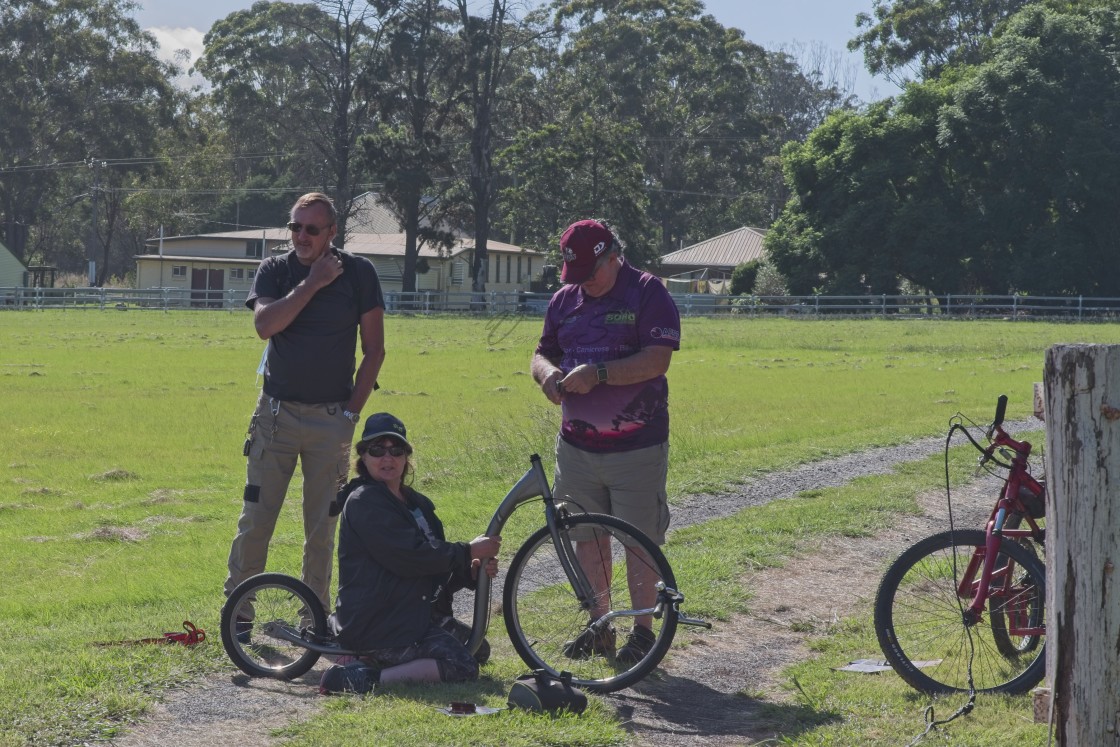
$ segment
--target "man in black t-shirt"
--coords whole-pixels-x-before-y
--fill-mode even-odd
[[[374,387],[384,358],[384,303],[376,270],[368,260],[340,251],[330,244],[336,233],[337,214],[329,196],[312,192],[296,200],[289,219],[293,249],[284,255],[268,257],[261,263],[247,300],[258,336],[268,341],[264,370],[264,385],[248,430],[245,447],[247,474],[243,506],[229,558],[225,591],[227,595],[243,580],[264,571],[270,540],[298,459],[303,477],[304,544],[302,578],[319,597],[328,612],[330,608],[329,594],[337,517],[329,515],[331,503],[348,476],[347,456],[361,411]],[[238,620],[239,635],[251,636],[252,619]],[[355,370],[355,348],[360,335],[363,356]]]

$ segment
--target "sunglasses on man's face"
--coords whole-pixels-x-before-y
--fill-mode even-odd
[[[372,445],[362,449],[360,453],[367,454],[374,458],[378,458],[388,454],[393,457],[400,457],[409,454],[410,450],[405,447],[399,446],[392,446],[388,447],[380,445]]]
[[[334,224],[329,224],[325,226],[321,227],[311,224],[307,224],[296,222],[289,222],[286,227],[293,233],[299,234],[301,231],[306,230],[307,234],[313,237],[318,236],[321,232],[329,228]]]

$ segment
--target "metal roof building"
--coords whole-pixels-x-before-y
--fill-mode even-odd
[[[662,276],[675,278],[686,277],[694,279],[725,279],[730,277],[735,267],[743,263],[764,258],[763,240],[767,229],[743,227],[661,256]]]

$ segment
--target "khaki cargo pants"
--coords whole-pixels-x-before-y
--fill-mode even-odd
[[[355,427],[342,413],[346,403],[306,404],[277,401],[262,393],[250,424],[248,435],[247,476],[242,511],[228,561],[229,574],[224,587],[227,596],[243,580],[264,571],[270,542],[298,459],[303,477],[303,506],[304,540],[301,578],[321,600],[326,611],[330,612],[330,588],[337,517],[330,515],[330,506],[348,474],[348,458]]]

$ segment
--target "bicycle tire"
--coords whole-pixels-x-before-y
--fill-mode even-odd
[[[644,657],[629,665],[618,662],[612,652],[605,655],[590,654],[585,658],[569,658],[564,650],[585,628],[590,618],[589,611],[580,605],[565,573],[547,527],[542,527],[525,542],[510,562],[503,590],[503,617],[515,650],[530,669],[543,669],[556,676],[565,671],[571,674],[573,684],[593,692],[610,692],[630,686],[644,677],[658,665],[672,643],[678,620],[678,610],[667,604],[660,619],[653,619],[654,642]],[[607,594],[608,600],[624,600],[625,609],[630,609],[630,596],[625,565],[639,562],[658,580],[675,589],[676,583],[672,570],[660,549],[638,529],[623,520],[600,514],[577,514],[557,519],[561,532],[568,537],[574,531],[578,538],[602,532],[610,538],[613,571]]]
[[[1007,656],[996,643],[989,624],[966,625],[961,610],[970,600],[957,598],[952,557],[956,554],[956,573],[963,573],[974,552],[985,545],[985,532],[977,530],[960,530],[928,536],[902,553],[885,574],[876,596],[874,620],[875,629],[883,654],[902,679],[917,690],[930,694],[969,692],[969,669],[977,692],[1023,694],[1036,685],[1045,674],[1045,644]],[[1007,569],[1019,583],[1007,596],[990,598],[1005,609],[1026,606],[1035,620],[1044,624],[1045,574],[1041,563],[1018,543],[1008,542],[1002,545],[995,567]]]
[[[988,614],[995,644],[1005,657],[1013,657],[1032,651],[1040,645],[1042,637],[1038,635],[1024,636],[1014,636],[1009,631],[1004,606],[999,604],[993,604]],[[1016,542],[1037,559],[1040,557],[1039,546],[1029,537],[1016,539]],[[1018,529],[1023,521],[1023,514],[1014,511],[1008,513],[1004,529]],[[1029,613],[1032,627],[1041,623],[1042,608],[1031,608]]]
[[[323,639],[327,634],[326,614],[317,596],[305,583],[293,577],[278,573],[264,573],[246,579],[233,590],[223,607],[221,618],[221,639],[227,655],[239,669],[250,676],[280,679],[291,679],[301,676],[311,669],[320,657],[319,653],[278,637],[269,635],[265,629],[266,624],[280,625],[297,634],[311,634]]]

